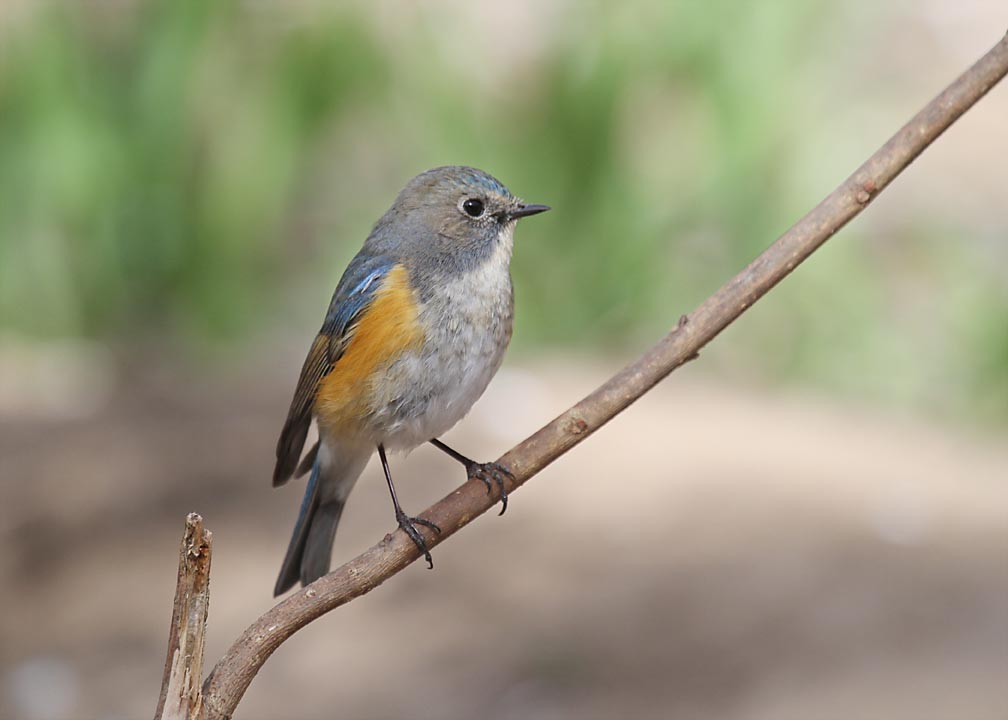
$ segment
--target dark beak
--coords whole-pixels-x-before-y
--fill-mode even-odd
[[[548,206],[539,204],[527,204],[519,206],[508,214],[509,219],[516,219],[541,213],[552,209]]]

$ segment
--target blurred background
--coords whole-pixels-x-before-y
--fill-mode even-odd
[[[562,411],[668,330],[820,199],[1008,29],[1008,12],[999,0],[701,2],[406,2],[353,3],[173,0],[3,1],[0,19],[0,718],[144,718],[157,703],[184,514],[199,510],[215,536],[207,667],[266,608],[304,485],[270,489],[273,449],[302,360],[342,269],[408,177],[436,164],[470,164],[488,170],[525,199],[555,208],[519,229],[513,267],[518,315],[511,354],[485,397],[448,439],[472,457],[493,458]],[[486,517],[435,552],[436,572],[414,567],[294,637],[265,666],[240,706],[238,717],[641,718],[1005,718],[1008,708],[1008,203],[1008,88],[998,87],[933,146],[877,202],[680,372],[516,495],[505,518]],[[365,471],[337,537],[334,564],[368,548],[395,525],[377,467]],[[425,449],[394,460],[407,508],[418,512],[463,480],[455,463]]]

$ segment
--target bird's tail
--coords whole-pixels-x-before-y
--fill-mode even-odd
[[[291,540],[274,589],[275,597],[301,582],[304,586],[329,572],[332,547],[337,526],[348,496],[371,455],[370,449],[342,449],[335,453],[322,442],[316,456]]]

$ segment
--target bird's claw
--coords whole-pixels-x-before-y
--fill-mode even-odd
[[[468,477],[483,482],[486,486],[488,495],[492,494],[494,484],[498,489],[502,506],[499,515],[503,515],[507,508],[508,496],[505,483],[507,479],[514,481],[514,476],[507,468],[497,462],[477,463],[473,462],[466,467]]]
[[[431,521],[417,517],[411,517],[402,512],[398,512],[396,517],[399,526],[408,536],[423,554],[424,558],[428,564],[429,569],[433,569],[433,563],[431,555],[426,542],[416,526],[421,525],[430,528],[437,534],[441,534],[441,528]]]

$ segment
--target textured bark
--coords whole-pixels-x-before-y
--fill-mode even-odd
[[[187,517],[180,552],[176,591],[166,660],[161,691],[154,720],[194,720],[201,715],[201,684],[206,624],[209,600],[209,576],[211,557],[211,533],[204,529],[201,516],[191,512]]]

